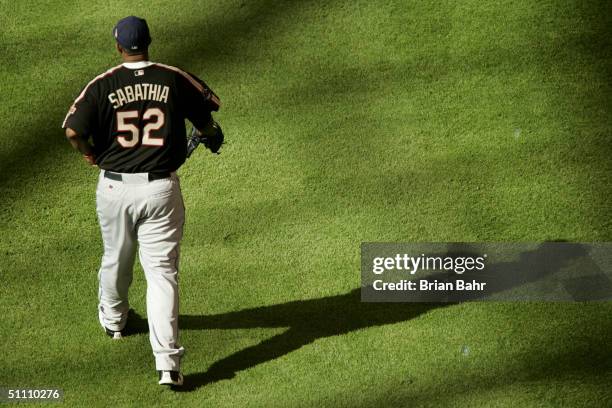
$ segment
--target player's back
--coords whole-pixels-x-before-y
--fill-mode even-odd
[[[204,83],[193,76],[175,67],[146,61],[124,63],[107,71],[93,79],[84,89],[76,100],[64,123],[64,127],[70,127],[82,134],[89,134],[93,135],[94,149],[99,167],[103,169],[127,173],[163,171],[175,171],[186,159],[186,150],[185,119],[194,119],[198,113],[195,109],[201,108],[203,101],[215,96]]]

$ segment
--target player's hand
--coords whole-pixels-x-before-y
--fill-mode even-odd
[[[84,153],[83,158],[86,162],[92,166],[97,167],[95,157],[91,154],[88,155]]]

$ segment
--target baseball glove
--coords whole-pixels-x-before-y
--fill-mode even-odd
[[[204,128],[202,133],[201,140],[202,144],[213,153],[218,154],[220,149],[224,142],[224,135],[221,128],[219,124],[213,120]]]
[[[189,157],[193,151],[200,143],[213,153],[220,154],[219,150],[224,143],[224,135],[219,124],[212,119],[204,128],[201,133],[194,125],[192,128],[188,143],[188,149],[187,157]]]

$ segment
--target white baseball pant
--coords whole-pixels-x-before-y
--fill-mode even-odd
[[[179,370],[184,348],[178,345],[178,276],[179,244],[182,237],[185,212],[178,176],[173,172],[171,178],[149,181],[147,173],[121,174],[122,182],[106,178],[102,169],[99,179],[96,196],[97,211],[104,244],[104,252],[99,273],[99,317],[101,325],[113,331],[121,331],[125,327],[129,308],[128,291],[132,280],[134,260],[137,246],[140,260],[147,282],[146,303],[151,345],[157,370]]]

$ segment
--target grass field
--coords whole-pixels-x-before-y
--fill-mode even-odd
[[[611,18],[606,1],[322,1],[103,1],[1,1],[0,153],[0,332],[1,336],[0,387],[62,387],[66,406],[297,407],[443,406],[462,407],[612,407],[612,303],[468,303],[456,305],[368,304],[359,303],[359,248],[362,241],[612,241],[612,84]],[[132,13],[147,18],[152,32],[151,60],[180,66],[204,78],[225,103],[217,116],[229,140],[220,157],[199,150],[179,171],[188,212],[181,264],[181,340],[187,351],[183,367],[190,386],[180,394],[158,387],[145,325],[144,278],[139,266],[131,293],[134,335],[113,343],[101,332],[96,316],[97,273],[102,247],[95,211],[96,170],[87,167],[65,140],[60,125],[74,97],[92,77],[118,63],[110,31],[117,20]]]

